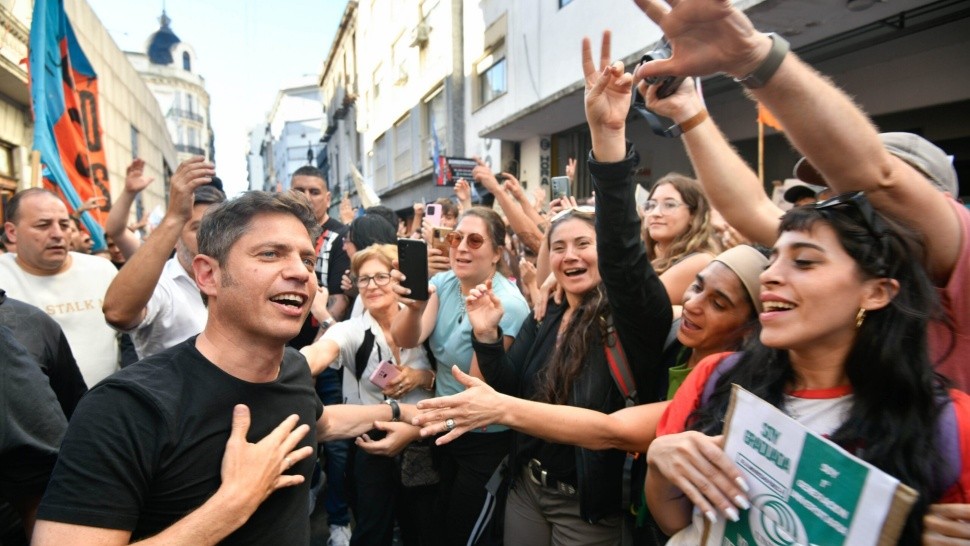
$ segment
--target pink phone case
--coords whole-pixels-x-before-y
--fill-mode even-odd
[[[443,211],[441,205],[437,203],[426,204],[426,214],[425,218],[431,226],[438,227],[441,225],[442,215]]]
[[[389,360],[385,360],[379,364],[378,368],[369,376],[370,381],[382,389],[386,388],[388,382],[398,376],[400,372],[396,366]]]

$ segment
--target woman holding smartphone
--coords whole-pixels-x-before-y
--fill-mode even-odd
[[[365,310],[363,314],[332,325],[318,341],[302,349],[314,376],[329,366],[343,366],[343,393],[346,404],[375,404],[388,402],[399,411],[398,403],[414,404],[433,395],[434,375],[423,347],[403,348],[392,335],[391,324],[400,311],[391,274],[392,263],[397,259],[397,247],[376,244],[354,253],[351,264],[352,281],[358,289]],[[436,496],[435,486],[404,488],[400,481],[398,462],[392,457],[371,454],[359,448],[353,450],[353,459],[347,466],[356,501],[352,504],[356,523],[350,544],[389,546],[392,542],[395,519],[400,524],[405,544],[427,543],[434,533],[433,511],[430,506]],[[371,431],[366,438],[356,440],[357,444],[381,438],[383,432]],[[328,298],[318,295],[313,304],[325,306]],[[410,431],[412,439],[417,439],[417,429]],[[386,381],[386,372],[393,374],[393,379]]]
[[[489,282],[505,307],[506,314],[501,323],[504,343],[511,343],[529,312],[528,305],[513,283],[497,272],[505,237],[505,226],[500,216],[490,209],[473,207],[462,214],[454,231],[449,234],[451,270],[432,276],[428,301],[415,301],[408,297],[410,291],[397,285],[395,289],[406,305],[393,322],[392,333],[403,347],[416,347],[427,340],[440,372],[434,389],[438,396],[458,393],[465,389],[449,372],[452,365],[480,377],[471,344],[471,325],[465,309],[465,299],[474,286]],[[485,485],[506,453],[510,434],[506,427],[491,426],[467,435],[442,449],[441,457],[440,514],[446,544],[465,544],[478,533],[487,519],[479,521],[487,497]],[[394,274],[399,280],[402,274],[395,270]]]

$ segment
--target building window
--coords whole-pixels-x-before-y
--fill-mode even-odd
[[[386,140],[386,134],[377,138],[374,142],[372,153],[373,153],[374,177],[374,184],[375,190],[383,189],[388,187],[387,151]]]
[[[406,115],[394,125],[394,174],[395,182],[399,182],[412,174],[411,155],[411,130],[410,115]]]
[[[183,69],[186,71],[191,72],[191,60],[190,56],[188,52],[182,52],[182,59]]]
[[[187,109],[190,114],[196,113],[195,112],[195,99],[194,95],[190,94],[186,94],[187,102]]]
[[[139,158],[139,132],[136,127],[132,125],[130,128],[130,138],[131,150],[132,158]]]
[[[12,179],[15,179],[14,152],[14,147],[4,142],[0,142],[0,176]]]
[[[478,64],[479,94],[480,101],[478,105],[484,105],[501,96],[507,92],[507,63],[503,53],[502,57],[497,57],[493,54],[489,54]]]

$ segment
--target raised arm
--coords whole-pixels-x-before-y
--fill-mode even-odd
[[[127,168],[124,188],[113,204],[106,221],[105,231],[106,235],[110,236],[126,259],[130,258],[141,245],[140,239],[127,228],[131,207],[137,195],[151,184],[155,179],[144,176],[144,163],[142,159],[136,158]]]
[[[625,138],[625,122],[630,104],[632,75],[624,73],[621,62],[610,64],[610,35],[607,31],[603,36],[599,71],[593,63],[589,38],[583,40],[583,66],[586,82],[586,114],[591,133],[593,147],[588,164],[596,190],[596,231],[600,273],[609,298],[614,323],[636,379],[640,400],[644,402],[658,400],[664,388],[666,376],[660,357],[672,319],[671,305],[666,290],[647,259],[646,249],[640,237],[640,221],[636,211],[632,171],[639,159],[632,146],[627,146]]]
[[[192,216],[194,198],[193,193],[196,188],[210,181],[214,173],[213,166],[202,157],[194,157],[183,162],[172,177],[169,207],[164,218],[145,243],[128,261],[111,283],[104,298],[103,309],[106,321],[112,326],[121,330],[128,330],[140,324],[148,313],[146,308],[161,275],[163,268],[185,225]]]
[[[521,205],[508,194],[498,182],[491,170],[491,168],[484,164],[481,159],[476,158],[478,164],[473,170],[473,177],[492,193],[508,219],[510,226],[524,244],[537,253],[542,237],[542,233],[534,221],[524,211]]]
[[[691,80],[687,78],[673,95],[663,99],[656,98],[657,86],[651,86],[647,92],[649,108],[681,125],[693,119],[705,119],[680,135],[698,179],[713,207],[721,213],[727,222],[745,237],[770,248],[777,238],[777,231],[783,211],[773,203],[765,192],[756,174],[744,161],[730,144],[710,117],[706,117],[706,112]],[[640,83],[641,92],[647,91],[645,84]],[[675,301],[684,293],[681,289]]]
[[[762,87],[751,90],[754,97],[767,107],[784,126],[786,136],[811,162],[821,175],[836,192],[864,190],[875,207],[921,233],[927,249],[927,268],[937,285],[947,281],[957,261],[961,239],[958,214],[942,193],[936,190],[924,175],[902,160],[888,153],[868,117],[847,95],[791,53],[787,53]],[[772,49],[772,39],[756,30],[744,13],[723,0],[702,0],[672,3],[673,8],[658,0],[636,0],[648,16],[661,27],[672,44],[674,53],[670,59],[647,63],[637,72],[639,77],[673,74],[695,76],[722,72],[743,79],[763,65]]]

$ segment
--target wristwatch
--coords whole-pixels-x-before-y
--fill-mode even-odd
[[[745,77],[734,80],[749,89],[757,89],[763,87],[776,72],[790,49],[790,44],[786,39],[775,33],[768,33],[768,37],[772,40],[772,45],[767,56],[757,68]]]
[[[398,422],[401,416],[401,412],[400,407],[397,401],[393,399],[387,399],[382,403],[389,405],[391,409],[392,413],[392,422]]]
[[[336,321],[332,318],[330,318],[320,322],[320,328],[324,330],[325,330],[329,329],[332,325],[336,323]]]

